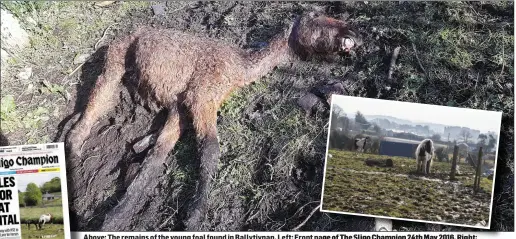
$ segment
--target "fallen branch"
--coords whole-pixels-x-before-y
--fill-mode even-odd
[[[395,64],[399,54],[401,47],[399,46],[395,48],[392,55],[389,69],[388,74],[388,79],[389,81],[392,80],[392,75],[394,70]]]
[[[306,219],[293,229],[291,230],[295,231],[299,230],[302,226],[303,227],[306,223],[313,215],[320,207],[320,205],[319,205],[313,209],[311,213],[310,213]]]

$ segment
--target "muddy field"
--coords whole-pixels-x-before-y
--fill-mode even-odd
[[[466,164],[460,164],[461,175],[456,177],[457,181],[449,181],[451,164],[446,162],[434,162],[431,174],[424,177],[415,173],[416,162],[413,158],[395,157],[389,157],[394,163],[394,167],[385,167],[367,166],[365,162],[369,160],[385,160],[386,156],[367,154],[358,154],[354,152],[335,150],[328,150],[333,157],[328,160],[326,167],[326,176],[324,185],[323,204],[322,209],[328,211],[382,216],[445,223],[484,227],[489,220],[491,193],[493,182],[485,177],[481,178],[481,191],[473,195],[474,168]]]
[[[105,6],[96,6],[92,3],[64,2],[14,3],[2,1],[1,6],[17,15],[22,25],[31,34],[31,47],[1,66],[5,71],[2,80],[2,142],[12,144],[41,143],[52,141],[62,141],[81,110],[101,69],[107,44],[117,36],[123,35],[142,25],[179,29],[204,36],[214,37],[250,50],[256,49],[289,24],[297,14],[316,9],[338,18],[346,17],[363,34],[365,44],[352,55],[343,56],[333,62],[298,62],[275,70],[258,82],[235,92],[219,111],[218,128],[222,156],[210,201],[208,219],[204,223],[205,230],[291,230],[299,225],[320,202],[329,110],[322,106],[308,118],[296,104],[297,99],[313,87],[332,81],[342,81],[347,95],[481,109],[503,111],[503,123],[501,133],[491,230],[514,230],[514,198],[513,123],[514,95],[513,2],[505,2],[493,4],[448,2],[367,2],[348,3],[244,2],[118,2]],[[73,230],[97,230],[102,223],[106,211],[113,207],[124,190],[123,176],[129,164],[141,161],[144,156],[132,153],[131,146],[144,136],[159,129],[164,119],[164,114],[155,114],[135,104],[127,91],[122,91],[120,105],[95,125],[90,138],[85,144],[82,158],[68,160],[70,201],[72,207]],[[155,225],[145,230],[182,230],[187,208],[185,202],[191,198],[198,175],[194,132],[189,132],[176,146],[170,157],[174,158],[166,188],[156,200],[161,212]],[[375,219],[316,212],[300,230],[354,231],[372,230]],[[394,228],[402,230],[471,230],[463,228],[394,221]],[[398,46],[402,46],[391,82],[386,80],[392,51]],[[33,70],[30,79],[20,79],[15,76],[29,66]]]

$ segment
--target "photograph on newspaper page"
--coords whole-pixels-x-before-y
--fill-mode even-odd
[[[480,110],[354,97],[337,95],[333,95],[332,102],[322,196],[322,211],[396,219],[489,229],[490,224],[499,138],[502,112]]]
[[[25,239],[34,238],[55,238],[59,239],[70,238],[65,161],[64,144],[60,143],[42,144],[0,147],[0,200],[0,238],[12,239],[19,238]]]

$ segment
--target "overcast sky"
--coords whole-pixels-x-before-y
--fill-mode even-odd
[[[16,175],[18,190],[22,192],[25,192],[26,188],[29,183],[35,183],[38,187],[42,187],[43,183],[50,181],[52,178],[56,177],[60,177],[60,173],[58,172],[54,172],[50,173],[42,173],[24,174]],[[46,192],[41,192],[44,193]]]
[[[501,112],[479,110],[451,107],[430,105],[413,103],[353,97],[347,96],[333,95],[333,102],[343,109],[347,116],[353,118],[358,110],[365,115],[377,115],[390,116],[415,122],[423,122],[441,124],[451,126],[456,126],[467,127],[479,130],[485,133],[489,131],[499,132],[501,124]]]

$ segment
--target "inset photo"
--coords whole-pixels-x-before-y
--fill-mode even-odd
[[[61,183],[61,176],[59,172],[54,173],[39,173],[27,174],[22,177],[18,177],[19,191],[18,193],[21,223],[22,238],[65,238],[65,232],[62,196],[66,191],[62,190]]]
[[[486,229],[490,228],[496,164],[501,122],[502,112],[480,110],[413,103],[335,95],[332,98],[321,206],[321,210],[327,212],[451,225]]]

